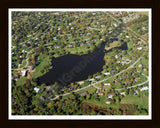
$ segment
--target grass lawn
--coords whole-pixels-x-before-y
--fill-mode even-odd
[[[124,97],[121,102],[121,104],[134,104],[144,108],[147,108],[148,110],[148,100],[149,100],[148,96],[139,97],[137,96],[131,95],[133,96],[129,95],[125,97]]]
[[[17,80],[16,85],[18,86],[22,86],[27,82],[25,81],[29,78],[23,77],[19,77],[21,78]]]
[[[107,98],[107,96],[103,95],[104,96],[100,96],[100,101],[99,101],[94,98],[86,100],[86,102],[90,103],[91,104],[103,107],[105,106],[106,107],[118,108],[119,106],[119,104],[107,104],[105,103]]]
[[[141,12],[137,11],[139,12],[135,12],[142,15],[149,15],[149,12],[147,11],[139,11]]]
[[[90,99],[86,100],[88,103],[99,106],[106,106],[106,105],[105,101],[107,97],[104,95],[102,96],[100,96],[100,101],[95,99],[95,97],[93,97]]]
[[[119,47],[120,45],[121,44],[117,41],[113,41],[115,42],[109,44],[109,47],[105,46],[105,49],[108,50],[109,50],[115,47]]]
[[[103,89],[110,89],[111,87],[111,85],[105,85],[104,84]],[[98,84],[95,86],[101,88],[101,84]],[[108,81],[108,83],[109,83],[109,82]]]
[[[116,89],[121,89],[122,88],[121,84],[119,84],[111,86]]]
[[[94,87],[89,87],[84,90],[87,91],[91,94],[95,92],[96,88]]]
[[[83,52],[84,53],[90,50],[86,47],[89,47],[86,45],[82,45],[84,46],[78,47],[67,48],[64,50],[71,52],[69,53],[74,54],[78,52],[78,53]]]
[[[24,67],[27,63],[26,60],[23,60],[22,65],[21,63],[20,68]]]
[[[51,63],[51,61],[49,57],[50,56],[46,56],[46,57],[42,59],[41,63],[37,66],[35,71],[33,72],[32,77],[36,78],[41,76],[45,74],[46,73],[44,69],[44,67],[48,66],[49,64],[47,63]],[[42,69],[44,71],[42,74]]]

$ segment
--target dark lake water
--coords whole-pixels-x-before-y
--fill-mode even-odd
[[[67,85],[72,82],[79,81],[87,79],[89,75],[92,75],[98,72],[101,72],[105,64],[104,57],[105,53],[108,52],[112,51],[112,49],[107,51],[105,51],[104,46],[105,48],[105,44],[102,44],[100,48],[96,50],[92,53],[90,53],[86,55],[80,55],[82,56],[71,54],[56,58],[53,58],[52,65],[53,63],[53,67],[49,72],[42,76],[38,78],[38,84],[42,84],[44,83],[47,85],[51,85],[57,82],[61,85],[63,86]],[[128,48],[126,43],[125,43],[120,47],[118,47],[118,49],[127,50]]]

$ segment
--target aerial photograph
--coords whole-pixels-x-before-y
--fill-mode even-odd
[[[52,116],[58,115],[69,116],[73,115],[82,116],[87,115],[102,116],[120,115],[119,116],[149,115],[149,93],[150,87],[149,70],[149,33],[149,11],[124,10],[90,11],[78,10],[64,11],[63,9],[60,11],[29,11],[11,11],[11,15],[10,60],[10,92],[10,109],[11,115],[15,116],[19,115]]]

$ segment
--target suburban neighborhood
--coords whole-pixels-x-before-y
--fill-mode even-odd
[[[17,11],[12,12],[11,63],[11,74],[12,78],[11,82],[12,92],[12,114],[15,115],[149,115],[149,29],[149,16],[148,12],[125,11],[70,11],[62,12],[64,11],[51,12],[35,11]]]

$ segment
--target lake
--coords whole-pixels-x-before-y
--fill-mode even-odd
[[[64,86],[69,84],[69,83],[78,81],[85,80],[87,79],[89,75],[92,75],[103,70],[103,66],[105,65],[104,57],[105,53],[112,51],[112,49],[111,49],[107,51],[104,50],[105,44],[102,44],[100,48],[95,50],[93,53],[90,53],[86,55],[78,55],[70,54],[62,56],[57,58],[53,58],[52,62],[53,66],[53,68],[49,70],[46,74],[38,78],[38,84],[42,84],[44,83],[47,85],[51,85],[57,82],[61,85]],[[126,50],[128,49],[127,44],[128,43],[124,43],[121,47],[116,47],[119,49]]]

